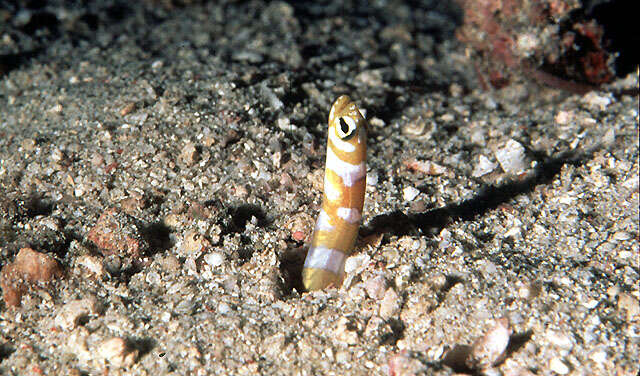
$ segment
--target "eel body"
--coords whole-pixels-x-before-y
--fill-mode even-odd
[[[353,250],[361,220],[366,186],[366,147],[367,123],[354,102],[348,96],[342,95],[334,103],[329,114],[326,164],[325,168],[323,202],[316,223],[310,247],[307,254],[302,274],[302,282],[307,291],[322,289],[331,286],[340,287],[343,281],[345,259]]]

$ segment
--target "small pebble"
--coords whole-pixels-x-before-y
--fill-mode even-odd
[[[478,156],[478,163],[474,167],[472,174],[473,177],[480,177],[485,175],[493,171],[497,166],[497,164],[493,162],[483,155]]]
[[[134,364],[138,355],[138,351],[131,348],[125,339],[119,337],[115,337],[101,343],[97,349],[97,355],[102,359],[106,361],[110,364],[116,367],[126,367]]]
[[[386,320],[392,317],[398,313],[400,309],[401,305],[400,297],[396,293],[393,288],[389,288],[385,293],[380,303],[380,309],[379,313],[382,318]]]
[[[385,126],[386,125],[385,121],[381,119],[376,117],[372,117],[372,118],[368,120],[369,124],[372,126],[381,128]]]
[[[185,256],[195,257],[196,258],[200,256],[203,252],[211,247],[211,244],[207,238],[195,230],[191,230],[186,233],[183,238],[180,249],[180,253]]]
[[[56,163],[62,161],[65,157],[66,159],[65,153],[59,149],[55,148],[51,153],[51,160]]]
[[[373,187],[377,187],[377,186],[379,179],[379,175],[377,171],[373,170],[372,170],[368,172],[367,171],[366,182],[367,186]]]
[[[180,160],[187,166],[191,166],[198,162],[199,157],[199,153],[196,147],[193,143],[189,142],[184,145],[180,154]]]
[[[359,254],[347,258],[345,262],[345,272],[348,274],[353,274],[359,272],[363,269],[367,267],[371,259],[367,254]]]
[[[391,355],[388,360],[389,375],[398,376],[410,376],[419,375],[423,374],[426,370],[426,366],[418,359],[411,357],[407,351],[403,350],[396,354]]]
[[[434,175],[440,175],[446,172],[446,169],[442,166],[430,161],[419,161],[414,159],[412,160],[408,160],[403,163],[409,170],[419,172],[428,175],[436,176]]]
[[[164,64],[162,60],[157,60],[152,63],[151,68],[155,70],[158,69],[162,68]]]
[[[403,199],[406,201],[411,201],[415,199],[420,193],[420,191],[414,187],[412,186],[408,186],[403,189]]]
[[[3,298],[8,306],[19,306],[23,295],[28,291],[28,289],[38,283],[46,283],[50,282],[55,278],[60,278],[63,274],[62,270],[57,261],[52,257],[46,254],[35,251],[30,248],[21,248],[12,263],[5,265],[0,273],[0,283],[3,293]]]
[[[83,266],[96,276],[99,279],[103,277],[105,273],[105,269],[102,262],[99,258],[95,256],[85,255],[80,255],[76,260],[76,264]]]
[[[234,52],[232,56],[232,59],[238,61],[244,61],[255,64],[262,62],[265,58],[259,53],[248,50],[242,50],[240,51]]]
[[[606,362],[608,355],[607,357],[607,352],[603,350],[594,350],[589,356],[590,359],[594,362],[600,364]]]
[[[230,305],[226,304],[228,303],[222,302],[218,304],[218,313],[222,314],[223,315],[228,313],[232,310]]]
[[[496,150],[494,154],[500,165],[505,172],[512,174],[518,174],[524,171],[527,167],[525,156],[525,149],[521,144],[514,140],[510,139],[506,143],[502,148]]]
[[[623,231],[619,231],[615,233],[614,232],[613,238],[614,240],[623,241],[628,240],[632,238],[632,236],[629,232]]]
[[[550,360],[549,365],[549,369],[554,372],[560,375],[564,375],[569,373],[570,369],[569,368],[560,358],[556,357]]]
[[[87,238],[97,246],[103,255],[108,255],[117,254],[135,257],[139,257],[150,247],[143,236],[137,220],[124,212],[119,212],[114,209],[109,209],[101,215],[96,223],[89,232]]]
[[[34,150],[36,145],[36,141],[35,140],[31,138],[26,138],[28,139],[24,139],[21,143],[22,148],[27,151],[32,151]]]
[[[364,283],[364,287],[367,294],[371,299],[379,300],[383,298],[385,294],[385,291],[387,287],[386,281],[384,277],[379,275],[372,278],[367,279]]]
[[[546,337],[549,342],[553,345],[562,349],[569,350],[573,347],[573,342],[569,336],[563,333],[553,330],[548,330],[546,333]]]
[[[541,285],[538,283],[534,282],[534,283],[525,284],[518,289],[518,294],[520,298],[529,300],[535,298],[540,295],[541,291]]]
[[[454,120],[455,118],[453,114],[449,113],[445,114],[444,113],[441,117],[440,115],[440,120],[444,122],[450,122]]]
[[[618,297],[618,301],[617,305],[618,311],[625,311],[626,313],[627,320],[632,321],[637,320],[640,315],[640,303],[635,297],[625,292],[621,292]]]
[[[290,232],[293,239],[299,242],[309,240],[314,228],[315,222],[314,218],[310,214],[303,212],[299,212],[301,213],[294,214],[288,221],[285,226]]]
[[[345,317],[341,317],[338,321],[334,333],[335,337],[341,342],[350,345],[356,344],[358,341],[358,334],[356,330],[350,329],[349,320]]]
[[[596,91],[591,91],[582,97],[582,102],[592,109],[596,109],[601,111],[605,111],[612,101],[612,98],[610,94],[606,95],[599,95]]]
[[[55,324],[63,329],[70,330],[79,325],[81,321],[87,317],[87,316],[97,314],[99,310],[99,305],[97,299],[93,296],[88,298],[75,300],[66,303],[60,310],[55,319]]]
[[[375,70],[369,70],[363,71],[355,76],[355,81],[364,86],[379,87],[383,85],[383,79],[381,70],[373,69]]]
[[[573,120],[575,116],[573,112],[569,111],[559,111],[556,115],[554,121],[559,125],[564,125],[568,124],[571,120]]]
[[[214,251],[205,255],[204,258],[205,262],[212,267],[217,267],[223,264],[224,262],[224,257],[221,253],[217,252]]]
[[[496,321],[494,326],[486,332],[486,334],[475,341],[471,348],[471,352],[465,363],[469,368],[480,370],[488,368],[496,364],[503,359],[512,332],[508,318],[502,317]]]
[[[259,91],[261,96],[272,109],[276,111],[284,107],[284,103],[280,100],[274,91],[264,82],[259,85]],[[261,55],[256,54],[252,56],[258,56],[260,60],[263,59]]]
[[[407,124],[402,127],[402,133],[410,137],[418,138],[419,137],[428,135],[432,131],[434,127],[425,120],[421,115],[410,120]]]
[[[539,48],[540,40],[535,33],[523,33],[518,36],[516,44],[516,51],[522,58],[527,58],[534,54],[537,49]]]
[[[297,126],[291,123],[289,118],[283,117],[282,118],[278,118],[276,122],[279,129],[283,130],[284,131],[293,131],[297,130]]]
[[[130,104],[129,102],[126,106],[121,109],[120,114],[121,116],[125,116],[130,113],[136,109],[136,103],[132,102]]]
[[[460,85],[456,83],[452,83],[449,88],[449,91],[452,97],[459,97],[463,94],[464,88]]]

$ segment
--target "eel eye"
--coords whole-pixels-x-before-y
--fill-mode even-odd
[[[338,123],[336,127],[336,133],[341,139],[346,140],[350,138],[354,135],[356,128],[356,123],[352,118],[347,116],[343,116],[338,119]]]

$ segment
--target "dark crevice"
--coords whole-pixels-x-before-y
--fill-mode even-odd
[[[28,22],[22,28],[24,32],[30,35],[34,34],[38,31],[43,29],[48,31],[54,36],[58,34],[58,27],[60,23],[58,19],[55,14],[43,11],[41,11],[33,14]]]
[[[512,335],[509,340],[509,343],[506,350],[506,355],[505,359],[510,357],[526,345],[526,343],[530,341],[533,335],[533,331],[529,330],[522,333],[516,333]]]
[[[3,345],[0,345],[0,362],[7,358],[14,352],[15,352],[15,348],[9,346],[5,344],[1,344]]]
[[[171,248],[173,245],[170,239],[170,228],[162,223],[158,222],[159,223],[154,223],[144,226],[142,226],[141,231],[145,239],[148,243],[152,252],[155,253],[163,252]]]
[[[593,7],[592,11],[588,13],[603,27],[604,33],[603,38],[608,42],[604,47],[610,52],[618,54],[615,61],[615,72],[618,77],[623,77],[636,70],[640,61],[640,55],[637,48],[640,44],[640,37],[636,30],[635,26],[637,22],[637,9],[638,3],[633,1],[621,0],[616,0],[602,3]]]
[[[16,69],[21,66],[28,63],[32,59],[43,51],[42,47],[33,50],[25,51],[20,53],[0,55],[0,77],[4,74]]]
[[[257,221],[256,225],[259,227],[263,227],[269,225],[264,212],[258,205],[244,204],[237,207],[230,209],[231,222],[226,230],[222,234],[235,233],[241,233],[245,230],[247,222],[251,220],[254,216]]]
[[[26,214],[29,218],[33,218],[40,215],[45,216],[50,216],[56,206],[53,200],[46,198],[42,195],[34,194],[27,199],[24,203],[24,207],[26,208]]]
[[[153,338],[133,338],[135,339],[130,338],[128,341],[132,348],[138,350],[138,355],[140,358],[149,353],[150,353],[153,348],[156,347],[157,343]]]
[[[388,323],[391,329],[391,333],[384,335],[380,338],[380,345],[388,345],[395,346],[398,340],[402,339],[404,335],[405,326],[402,320],[396,319],[389,319]]]
[[[305,247],[290,247],[285,250],[280,258],[280,263],[279,268],[285,285],[282,288],[282,296],[291,296],[294,290],[301,292],[305,291],[302,282],[302,278],[301,278],[304,261],[308,249]]]

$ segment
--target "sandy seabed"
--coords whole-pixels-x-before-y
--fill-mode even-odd
[[[638,97],[619,93],[638,87],[637,71],[607,87],[581,96],[521,82],[488,93],[478,88],[472,63],[454,37],[455,18],[445,6],[416,10],[402,4],[351,7],[230,2],[168,7],[163,2],[94,2],[73,9],[55,1],[38,10],[5,11],[0,21],[0,148],[0,255],[5,301],[0,304],[0,373],[10,375],[207,375],[281,374],[388,375],[479,373],[490,375],[634,375],[638,372],[640,332],[638,222]],[[300,268],[321,200],[328,112],[333,99],[346,92],[364,109],[370,124],[366,199],[361,238],[347,265],[347,276],[342,288],[304,294],[300,288]],[[55,261],[53,269],[36,274],[29,260]]]

